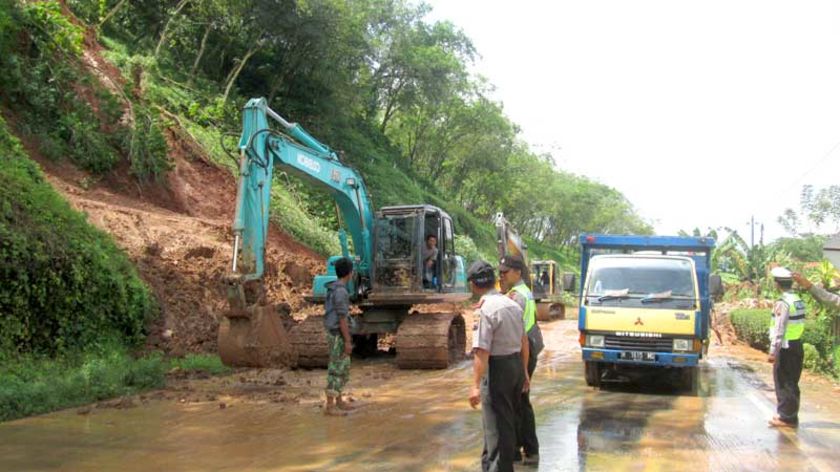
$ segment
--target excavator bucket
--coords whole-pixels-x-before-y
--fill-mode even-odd
[[[272,305],[257,305],[240,310],[232,310],[226,314],[221,321],[218,337],[218,346],[219,354],[223,363],[228,366],[239,367],[277,367],[284,366],[293,367],[297,365],[297,354],[289,340],[289,336],[283,322],[283,315]]]
[[[560,302],[546,302],[542,301],[537,303],[537,321],[549,321],[557,319],[565,319],[565,305]]]

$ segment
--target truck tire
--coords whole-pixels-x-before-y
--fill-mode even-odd
[[[698,392],[699,380],[699,368],[695,366],[691,367],[686,367],[682,369],[682,387],[686,393],[692,396],[696,396]]]
[[[602,371],[601,364],[597,362],[589,361],[584,361],[585,378],[587,385],[596,388],[600,388],[601,382],[601,377]]]

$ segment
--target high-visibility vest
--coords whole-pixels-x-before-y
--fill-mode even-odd
[[[536,303],[534,300],[533,295],[529,288],[523,283],[519,283],[508,292],[508,295],[515,291],[525,297],[526,301],[525,308],[523,314],[523,318],[525,325],[525,333],[529,332],[536,322]]]
[[[794,340],[799,340],[802,336],[804,332],[805,316],[805,304],[799,296],[793,293],[783,292],[781,301],[785,303],[788,307],[788,322],[785,330],[784,339],[789,341]],[[775,327],[775,320],[771,316],[771,328]]]

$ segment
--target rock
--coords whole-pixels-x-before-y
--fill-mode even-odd
[[[90,414],[92,410],[91,407],[87,406],[88,407],[83,407],[78,409],[76,413],[79,415],[86,415]]]
[[[219,409],[226,409],[227,407],[226,403],[222,402],[220,402],[219,405]]]

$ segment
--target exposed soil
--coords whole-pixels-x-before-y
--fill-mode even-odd
[[[87,215],[89,222],[110,234],[135,264],[141,276],[157,297],[160,314],[150,327],[147,346],[176,356],[191,352],[215,352],[219,319],[228,308],[221,281],[229,269],[232,255],[232,236],[230,228],[236,195],[236,179],[229,171],[212,163],[186,132],[174,125],[165,131],[172,167],[163,181],[141,184],[129,172],[129,162],[121,162],[114,171],[103,177],[96,177],[78,169],[69,163],[49,160],[39,155],[37,143],[21,135],[21,140],[32,158],[40,163],[50,182],[74,207]],[[303,300],[303,294],[310,287],[312,275],[323,270],[324,258],[271,225],[266,250],[266,302],[274,304],[285,303],[297,317],[317,309]],[[102,57],[102,48],[91,31],[85,37],[82,63],[104,88],[121,95],[125,82],[119,70]],[[97,110],[95,94],[90,86],[78,93]],[[124,119],[131,114],[131,102],[124,99]],[[14,114],[8,111],[11,125],[15,123]]]
[[[215,352],[218,321],[227,307],[221,282],[230,265],[232,246],[231,223],[236,192],[236,181],[228,171],[194,154],[169,133],[170,157],[175,165],[165,183],[141,187],[126,173],[118,173],[98,181],[68,164],[60,164],[38,157],[30,145],[30,154],[40,162],[53,186],[65,196],[75,208],[86,213],[90,222],[111,235],[135,263],[141,276],[153,290],[160,304],[161,315],[151,328],[148,345],[174,355],[190,352]],[[294,313],[306,313],[311,307],[302,298],[313,274],[322,270],[323,258],[272,226],[268,237],[266,282],[267,298],[270,303],[288,303]]]

